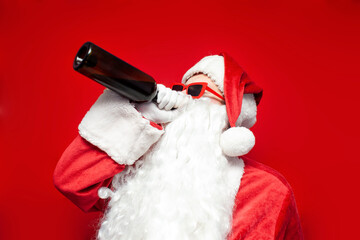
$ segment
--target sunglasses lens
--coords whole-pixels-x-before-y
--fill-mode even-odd
[[[177,91],[182,91],[184,87],[181,85],[173,85],[172,88],[172,90]]]
[[[202,85],[192,85],[188,87],[188,89],[187,93],[190,95],[195,97],[200,95],[201,92],[203,87]]]

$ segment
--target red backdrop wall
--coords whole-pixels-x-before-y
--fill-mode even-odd
[[[360,6],[359,1],[318,0],[293,2],[256,0],[252,1],[136,1],[132,0],[112,1],[77,0],[47,1],[10,1],[0,0],[0,124],[1,128],[0,195],[0,239],[90,239],[94,233],[98,215],[83,213],[55,189],[52,183],[52,174],[56,164],[63,151],[77,133],[77,126],[86,112],[102,91],[102,87],[72,70],[72,60],[80,46],[87,41],[93,42],[153,76],[158,82],[168,84],[179,80],[184,72],[203,56],[226,50],[264,90],[264,96],[259,108],[258,122],[253,130],[257,138],[256,147],[250,152],[251,157],[276,169],[284,175],[293,187],[306,239],[355,239],[359,216],[358,177],[360,165],[357,152],[359,141],[359,107]]]

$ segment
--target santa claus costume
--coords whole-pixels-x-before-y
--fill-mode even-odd
[[[225,97],[225,105],[212,104],[207,98],[193,99],[160,86],[158,101],[165,101],[168,95],[176,96],[181,106],[171,112],[171,118],[159,125],[151,121],[143,106],[135,106],[126,99],[108,90],[103,93],[87,113],[79,126],[79,135],[64,152],[55,170],[54,177],[55,186],[67,197],[84,211],[104,211],[104,216],[99,227],[97,238],[101,240],[130,239],[134,240],[161,239],[231,240],[240,239],[303,239],[301,227],[293,193],[288,183],[279,173],[266,166],[244,157],[255,144],[255,139],[250,129],[256,123],[256,111],[262,95],[262,89],[249,79],[246,73],[226,54],[205,57],[184,74],[183,83],[198,73],[206,74],[214,82]]]

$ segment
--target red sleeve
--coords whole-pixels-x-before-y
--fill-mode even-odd
[[[70,144],[61,157],[56,167],[53,178],[55,187],[64,195],[85,212],[104,210],[105,200],[98,198],[98,189],[105,186],[106,187],[110,186],[112,177],[124,169],[126,165],[121,165],[112,160],[107,154],[85,140],[81,136],[77,136],[71,144]]]
[[[304,239],[303,235],[299,216],[296,205],[295,199],[292,191],[291,190],[284,200],[282,206],[276,225],[276,239],[279,240],[302,240]]]

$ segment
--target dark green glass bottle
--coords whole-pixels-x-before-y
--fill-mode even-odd
[[[106,51],[91,42],[86,42],[79,50],[74,60],[73,67],[75,70],[121,95],[135,102],[145,102],[153,100],[157,93],[157,86],[155,81],[152,77],[127,63]]]

